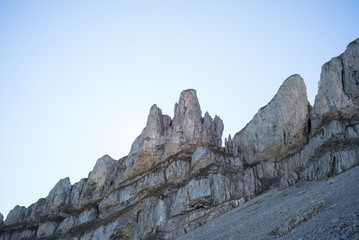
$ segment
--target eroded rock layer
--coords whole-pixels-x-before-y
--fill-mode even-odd
[[[5,221],[0,214],[0,240],[35,239],[155,239],[173,239],[190,231],[219,216],[272,187],[287,187],[301,180],[311,180],[327,178],[338,174],[359,164],[359,87],[359,39],[348,45],[346,52],[323,65],[318,94],[313,107],[309,104],[303,79],[298,75],[292,75],[285,81],[271,101],[257,113],[244,129],[225,141],[225,147],[222,147],[223,122],[218,116],[212,118],[208,113],[202,114],[195,90],[186,90],[181,93],[179,101],[175,106],[173,119],[166,115],[155,104],[151,107],[146,126],[140,135],[133,143],[129,155],[119,160],[114,160],[106,155],[98,160],[88,177],[72,185],[68,178],[60,180],[46,197],[26,208],[17,206],[10,212]]]

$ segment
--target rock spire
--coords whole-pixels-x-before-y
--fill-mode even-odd
[[[213,120],[207,111],[203,118],[196,91],[192,89],[188,89],[183,91],[180,95],[179,101],[175,104],[173,120],[167,115],[163,115],[161,110],[156,104],[151,107],[146,126],[140,135],[132,145],[128,160],[128,168],[133,170],[128,171],[129,176],[140,171],[145,171],[174,154],[184,151],[193,153],[199,145],[207,145],[221,147],[222,143],[222,135],[224,128],[222,120],[217,115]]]

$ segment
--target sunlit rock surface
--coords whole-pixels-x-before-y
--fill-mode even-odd
[[[231,141],[228,141],[228,152],[237,155],[241,156],[244,161],[249,164],[258,163],[262,161],[276,161],[298,151],[304,144],[307,140],[309,113],[310,106],[307,99],[306,88],[303,79],[298,75],[293,75],[286,79],[273,99],[264,107],[259,110],[252,120],[248,123],[246,127],[236,134]]]
[[[332,59],[323,65],[318,88],[318,93],[315,99],[311,119],[312,117],[313,127],[316,131],[320,126],[328,123],[333,119],[358,122],[359,118],[359,57],[358,59],[359,51],[359,38],[348,45],[344,53],[339,56]]]
[[[225,141],[225,147],[222,146],[223,121],[217,116],[213,118],[206,112],[203,116],[195,90],[190,89],[182,92],[178,101],[175,105],[173,119],[163,113],[156,104],[151,107],[146,126],[133,143],[128,156],[115,160],[106,155],[99,159],[87,178],[71,185],[69,178],[61,179],[50,192],[48,196],[39,200],[27,208],[16,206],[4,220],[0,214],[0,240],[37,239],[174,239],[185,234],[270,189],[275,188],[283,189],[300,181],[324,179],[337,175],[359,164],[359,124],[358,119],[359,39],[348,45],[344,53],[323,65],[318,94],[313,107],[308,103],[304,81],[299,75],[293,75],[286,79],[272,100],[256,114],[246,127]],[[282,235],[289,234],[291,230],[278,230]]]

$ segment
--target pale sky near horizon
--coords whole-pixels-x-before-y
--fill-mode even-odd
[[[106,154],[117,160],[128,154],[132,143],[145,126],[150,107],[156,103],[163,113],[173,117],[173,107],[183,89],[196,88],[203,115],[207,110],[212,117],[219,115],[225,124],[224,138],[233,135],[244,127],[258,110],[269,102],[285,79],[296,72],[303,77],[307,87],[309,101],[313,104],[322,65],[345,50],[348,43],[359,37],[359,1],[251,1],[247,4],[243,1],[7,1],[0,1],[0,212],[6,216],[15,205],[27,206],[46,196],[60,179],[70,177],[72,184],[87,176],[94,166],[97,159]]]

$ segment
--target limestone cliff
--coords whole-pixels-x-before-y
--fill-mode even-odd
[[[250,164],[260,163],[262,161],[272,161],[279,160],[278,158],[283,158],[296,152],[307,142],[308,129],[308,125],[310,105],[307,99],[306,88],[303,79],[298,75],[293,75],[286,79],[273,99],[265,107],[261,108],[251,121],[247,125],[247,126],[235,135],[232,140],[229,139],[226,146],[229,153],[236,155],[240,155],[242,160]]]
[[[212,118],[208,113],[202,114],[195,90],[184,90],[175,106],[173,119],[166,115],[155,104],[151,107],[146,126],[134,142],[128,155],[119,160],[115,160],[106,155],[98,160],[88,177],[72,185],[68,178],[60,180],[46,197],[26,208],[17,206],[10,212],[5,221],[0,217],[0,240],[21,239],[144,239],[173,239],[194,229],[228,211],[272,187],[287,187],[301,180],[322,179],[336,175],[359,164],[359,134],[358,101],[359,39],[348,45],[345,53],[323,65],[318,94],[313,107],[309,104],[303,79],[298,75],[292,75],[285,81],[271,101],[256,114],[246,127],[225,141],[225,147],[222,147],[223,122],[218,116]]]

